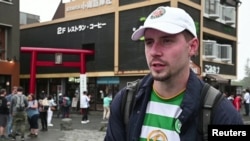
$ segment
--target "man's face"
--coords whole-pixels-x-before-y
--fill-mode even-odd
[[[12,92],[13,94],[17,94],[17,88],[14,88]]]
[[[190,49],[190,44],[188,40],[187,42],[183,34],[184,33],[173,34],[169,34],[153,29],[146,29],[144,34],[145,40],[145,53],[148,66],[154,79],[160,81],[168,80],[169,78],[178,74],[185,68],[189,67],[189,61],[191,56]]]

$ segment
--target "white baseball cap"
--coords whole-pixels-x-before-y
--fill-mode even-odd
[[[195,24],[194,21],[189,14],[182,9],[173,7],[167,7],[169,6],[164,7],[162,6],[160,7],[159,7],[155,10],[149,15],[144,23],[144,25],[139,27],[132,35],[132,40],[137,40],[143,36],[144,36],[144,33],[145,29],[150,28],[154,29],[170,34],[176,34],[181,32],[185,30],[187,30],[195,37],[197,37]]]

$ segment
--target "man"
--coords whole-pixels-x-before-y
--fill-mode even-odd
[[[158,137],[162,140],[175,141],[203,141],[202,135],[198,131],[198,124],[201,106],[201,92],[204,82],[198,78],[194,72],[189,68],[191,57],[196,55],[198,50],[199,45],[194,22],[190,15],[183,10],[178,8],[168,7],[157,7],[147,18],[143,26],[142,26],[133,33],[132,40],[137,40],[144,36],[145,41],[145,54],[148,66],[151,73],[144,77],[141,81],[138,92],[135,97],[135,101],[129,121],[126,128],[123,119],[123,114],[121,111],[122,96],[126,93],[126,89],[123,89],[117,93],[111,104],[111,114],[109,120],[105,141],[156,140],[153,136]],[[214,111],[215,112],[212,120],[212,124],[243,124],[242,118],[229,101],[224,96]]]
[[[11,138],[12,131],[11,133],[12,129],[12,116],[13,115],[9,114],[8,119],[6,130],[6,132],[9,138],[10,136]],[[12,89],[12,93],[7,95],[6,97],[8,104],[7,102],[8,106],[9,108],[10,106],[12,96],[16,94],[17,93],[17,89],[18,87],[17,86],[13,86]]]
[[[17,94],[14,95],[11,100],[10,107],[10,113],[12,114],[13,118],[12,124],[13,126],[12,136],[12,140],[15,140],[16,138],[16,134],[18,130],[21,135],[21,140],[23,141],[25,140],[24,136],[26,127],[27,116],[26,109],[28,106],[28,101],[26,97],[23,93],[23,89],[22,87],[18,87],[17,90]]]
[[[248,88],[247,88],[243,98],[244,102],[245,112],[244,116],[249,116],[249,111],[250,97],[250,89]]]

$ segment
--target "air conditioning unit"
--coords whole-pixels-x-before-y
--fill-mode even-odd
[[[203,5],[203,11],[204,11],[203,15],[204,17],[208,17],[209,13],[209,1],[208,0],[204,2],[206,3]]]
[[[218,52],[217,45],[216,41],[212,40],[203,40],[203,58],[211,60],[218,58],[217,56]]]
[[[235,15],[236,17],[235,11],[235,7],[225,6],[221,6],[221,18],[224,23],[228,25],[232,25],[235,24]]]
[[[220,58],[222,62],[230,63],[232,60],[232,46],[228,44],[218,44],[218,58]]]
[[[220,13],[220,6],[219,8],[220,4],[220,1],[218,0],[205,0],[205,13],[207,13],[208,17],[212,19],[216,19],[220,17],[219,11]]]

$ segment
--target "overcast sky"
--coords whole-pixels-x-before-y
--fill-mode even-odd
[[[237,73],[238,80],[243,79],[245,76],[244,65],[245,67],[246,63],[247,58],[250,58],[250,43],[249,41],[250,39],[248,34],[250,33],[250,25],[249,27],[250,21],[249,14],[250,4],[250,0],[241,0],[242,4],[239,8],[239,27],[238,33],[239,37],[238,44],[239,49],[238,52],[238,75]],[[23,12],[39,15],[40,17],[40,21],[42,22],[51,20],[60,2],[60,0],[20,0],[20,11]],[[62,0],[66,2],[71,0]]]

